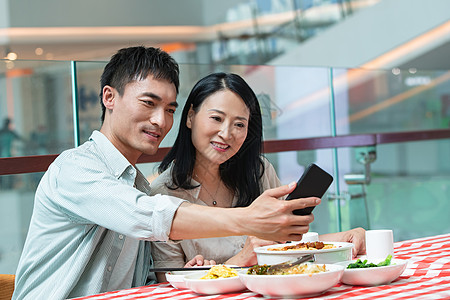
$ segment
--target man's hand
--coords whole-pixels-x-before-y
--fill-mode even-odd
[[[355,228],[347,231],[327,234],[321,235],[319,236],[319,240],[324,241],[345,242],[349,242],[355,244],[352,252],[354,259],[358,255],[366,253],[365,244],[365,229],[358,227],[360,228]]]
[[[312,214],[305,216],[299,216],[292,213],[293,210],[300,209],[311,206],[315,206],[320,203],[321,199],[314,197],[288,200],[288,201],[278,199],[293,191],[297,183],[294,182],[289,185],[284,185],[277,188],[267,190],[248,207],[243,208],[245,218],[240,225],[244,227],[244,231],[251,236],[256,236],[263,239],[277,241],[290,240],[288,241],[301,240],[302,234],[308,232],[310,223],[315,219]]]

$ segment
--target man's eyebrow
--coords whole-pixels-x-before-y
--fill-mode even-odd
[[[162,98],[158,95],[151,92],[146,92],[142,93],[142,96],[145,96],[153,99],[158,101],[162,101]],[[169,106],[174,106],[176,108],[178,107],[178,103],[176,101],[169,103]]]
[[[163,99],[160,96],[151,92],[144,92],[143,91],[142,96],[144,96],[155,99],[156,100],[160,101]]]

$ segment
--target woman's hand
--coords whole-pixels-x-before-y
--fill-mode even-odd
[[[276,242],[260,239],[256,237],[252,236],[248,236],[244,245],[243,249],[237,254],[225,262],[225,264],[241,266],[242,267],[252,266],[257,264],[257,258],[254,249],[263,246],[271,245],[276,244]]]
[[[217,263],[213,260],[207,260],[201,255],[197,255],[185,264],[184,268],[189,268],[193,267],[198,266],[215,265]],[[162,282],[167,282],[167,280],[164,272],[156,272],[157,281],[161,283]]]
[[[324,241],[347,242],[354,243],[354,251],[352,251],[354,259],[358,255],[366,253],[365,244],[365,229],[358,227],[360,228],[355,228],[347,231],[320,235],[319,240]]]
[[[198,266],[214,265],[217,263],[213,260],[207,260],[201,255],[197,255],[185,264],[184,268],[188,268]]]

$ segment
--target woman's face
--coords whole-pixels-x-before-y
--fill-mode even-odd
[[[204,168],[213,164],[218,166],[226,161],[238,152],[247,137],[249,117],[250,115],[249,110],[240,96],[229,90],[222,90],[211,95],[204,100],[196,114],[192,108],[189,111],[186,126],[191,129],[192,135],[192,142],[196,150],[196,164],[205,164]]]

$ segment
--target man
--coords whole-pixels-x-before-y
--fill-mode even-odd
[[[156,48],[132,47],[119,50],[105,67],[101,80],[102,125],[100,131],[94,131],[88,142],[77,148],[64,151],[51,165],[43,177],[36,192],[33,214],[28,234],[16,274],[16,284],[13,299],[62,299],[139,286],[147,283],[151,262],[149,241],[159,241],[239,235],[251,235],[270,240],[300,240],[302,233],[307,232],[313,216],[294,216],[292,210],[319,204],[320,198],[309,198],[284,201],[277,200],[294,189],[295,183],[265,192],[247,208],[227,208],[197,207],[177,198],[159,195],[151,197],[148,183],[136,167],[136,163],[141,154],[154,154],[162,140],[172,126],[179,83],[179,65],[166,53]]]
[[[0,157],[11,157],[13,150],[13,144],[15,140],[22,141],[24,140],[11,128],[11,118],[5,118],[3,122],[3,126],[0,130]],[[14,184],[14,176],[0,176],[0,187],[3,189],[12,189]]]
[[[10,127],[11,125],[11,119],[7,118],[5,118],[3,122],[3,126],[0,130],[0,157],[11,157],[12,151],[12,147],[14,140],[22,140],[22,138]]]

